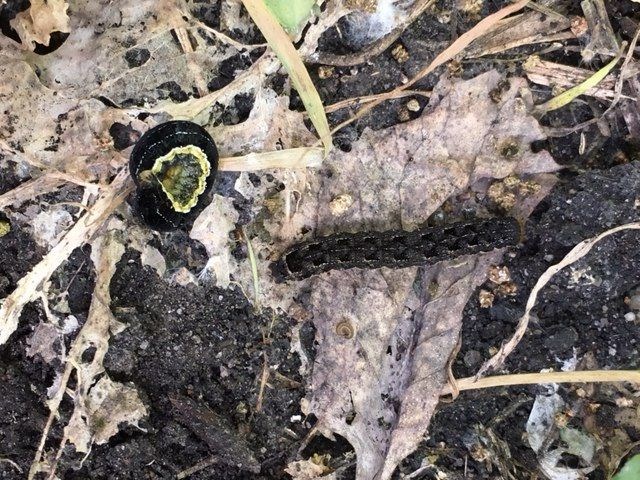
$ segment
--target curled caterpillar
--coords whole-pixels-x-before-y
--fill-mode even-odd
[[[156,126],[145,133],[136,144],[132,151],[129,164],[130,172],[136,186],[134,198],[134,210],[150,228],[161,231],[173,230],[190,222],[205,207],[209,200],[208,193],[213,186],[218,164],[218,153],[215,143],[204,128],[192,122],[184,121],[169,121]]]

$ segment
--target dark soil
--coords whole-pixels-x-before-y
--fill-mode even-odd
[[[138,429],[127,427],[106,445],[94,446],[86,461],[68,449],[57,471],[62,479],[137,479],[173,478],[181,471],[215,457],[213,464],[188,477],[194,479],[289,479],[282,469],[304,447],[304,455],[331,453],[331,466],[341,467],[345,479],[354,478],[350,446],[339,438],[334,442],[319,437],[304,443],[314,419],[297,420],[306,380],[298,375],[299,359],[289,352],[292,321],[267,311],[257,314],[240,290],[172,285],[159,278],[153,270],[141,267],[137,254],[127,251],[112,282],[112,311],[128,328],[111,340],[105,366],[112,379],[135,384],[150,412]],[[472,375],[493,349],[512,333],[532,286],[543,271],[563,257],[574,244],[613,226],[639,219],[640,166],[636,139],[630,139],[618,117],[611,117],[611,136],[605,137],[595,124],[583,131],[594,147],[579,155],[580,133],[549,140],[532,148],[546,148],[566,169],[559,174],[560,182],[527,223],[527,242],[504,257],[518,291],[513,296],[497,295],[492,307],[483,309],[473,294],[465,312],[462,347],[453,370],[457,377]],[[625,320],[627,294],[640,284],[640,232],[619,233],[598,245],[588,256],[557,276],[542,292],[529,331],[505,366],[507,372],[529,372],[547,368],[559,369],[571,356],[589,357],[598,368],[638,369],[640,330],[639,323]],[[489,429],[509,445],[513,478],[531,478],[537,460],[522,435],[535,395],[545,391],[544,387],[518,387],[463,393],[453,403],[442,403],[420,448],[400,466],[398,473],[410,473],[419,468],[424,458],[435,459],[435,466],[414,478],[436,479],[436,468],[449,472],[449,478],[504,479],[494,462],[474,459],[473,448]],[[46,394],[58,367],[26,356],[26,340],[44,315],[36,302],[25,309],[17,332],[0,349],[0,479],[25,479],[47,417]],[[407,62],[397,63],[390,49],[366,63],[351,67],[336,67],[329,78],[319,78],[317,65],[309,67],[325,104],[391,89],[415,74],[458,35],[468,29],[475,20],[456,14],[450,24],[439,23],[431,14],[424,14],[398,40],[410,54]],[[0,239],[0,297],[8,294],[43,254],[27,233],[16,228]],[[54,288],[69,291],[69,308],[81,323],[86,319],[94,282],[88,249],[78,250],[52,280]],[[337,134],[333,143],[346,152],[365,128],[379,129],[418,117],[428,101],[419,95],[420,112],[409,112],[405,106],[409,98],[388,102]],[[156,246],[166,256],[169,269],[184,267],[196,273],[205,262],[204,249],[182,232],[163,235]],[[465,63],[452,74],[468,78],[495,67],[508,76],[520,73],[517,62],[508,62],[503,58]],[[627,9],[628,0],[607,1],[614,29],[629,39],[629,22],[640,22],[639,12]],[[575,103],[544,119],[549,126],[569,126],[592,117],[592,107]],[[236,70],[249,67],[260,52],[228,59],[208,86],[213,91],[231,82]],[[244,224],[250,221],[246,207],[251,201],[233,191],[234,174],[224,174],[218,179],[217,192],[234,198]],[[605,437],[613,428],[610,419],[615,400],[598,390],[593,397],[603,405],[594,427]],[[336,31],[329,31],[320,43],[324,50],[340,54],[354,51],[359,45],[344,44]],[[235,110],[223,114],[221,122],[234,123],[247,118],[253,98],[237,97]],[[119,150],[135,143],[138,133],[119,123],[111,129]],[[196,4],[201,20],[219,29],[219,2]],[[0,194],[20,183],[10,167],[0,173]],[[169,82],[159,89],[176,102],[186,99],[187,94]],[[259,411],[257,405],[265,364],[273,371]],[[132,48],[126,58],[132,66],[148,60],[148,53]],[[446,70],[442,67],[415,87],[429,90]],[[569,402],[579,402],[575,386],[562,386],[559,393]],[[54,448],[63,434],[58,426],[52,430],[47,447]],[[351,112],[343,110],[330,116],[332,125],[344,120]],[[487,2],[482,16],[498,9],[504,2]],[[625,428],[630,441],[640,441],[640,431]],[[283,80],[279,75],[272,80],[274,89],[282,88]],[[63,403],[61,411],[64,420],[73,407]],[[603,470],[596,470],[589,479],[605,478]],[[301,109],[301,101],[294,95],[291,107]],[[262,41],[259,37],[240,39],[248,43]],[[537,94],[548,97],[548,90],[537,88]],[[579,13],[576,1],[570,12]],[[438,2],[443,10],[450,2]],[[309,343],[314,332],[308,327]]]

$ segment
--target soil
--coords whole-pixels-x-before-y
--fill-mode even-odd
[[[307,438],[315,420],[301,416],[300,405],[307,379],[299,376],[300,359],[290,351],[292,320],[270,311],[256,312],[241,290],[169,284],[141,262],[136,252],[126,252],[111,283],[112,311],[128,328],[112,339],[104,367],[114,380],[134,383],[151,413],[139,428],[127,427],[106,444],[94,446],[86,460],[68,447],[57,469],[60,479],[137,479],[174,478],[180,472],[209,459],[212,464],[188,477],[194,479],[289,479],[283,468],[302,451],[303,456],[331,454],[330,466],[339,470],[343,479],[354,478],[354,457],[344,439]],[[541,273],[565,255],[574,244],[613,226],[639,219],[640,166],[637,139],[629,139],[622,123],[605,137],[596,125],[583,130],[595,148],[579,155],[580,133],[551,139],[531,148],[546,148],[565,169],[559,173],[559,183],[528,220],[525,243],[504,256],[517,291],[513,295],[497,294],[491,308],[481,308],[473,294],[465,312],[461,349],[453,368],[456,378],[472,375],[491,351],[513,332],[530,290]],[[631,311],[625,300],[640,283],[640,233],[634,230],[608,238],[583,259],[556,277],[542,292],[531,328],[504,367],[508,372],[531,372],[546,368],[558,369],[572,358],[587,359],[598,368],[639,369],[640,322],[624,318]],[[464,393],[450,403],[442,403],[420,448],[402,463],[395,477],[415,471],[427,457],[434,464],[413,478],[436,479],[438,470],[447,471],[450,479],[504,479],[504,472],[471,448],[491,432],[510,446],[509,467],[514,479],[531,478],[538,462],[522,434],[535,396],[547,390],[543,386],[483,390]],[[27,340],[34,326],[45,317],[38,301],[24,309],[18,330],[0,350],[0,479],[25,479],[48,414],[45,402],[59,366],[26,356]],[[474,20],[459,14],[448,24],[439,23],[432,14],[423,14],[398,40],[408,51],[408,61],[398,64],[390,49],[360,66],[335,68],[330,78],[319,78],[317,65],[309,67],[325,104],[390,89],[417,72],[456,36],[473,26]],[[44,253],[25,231],[15,229],[0,239],[0,295],[6,296]],[[79,249],[52,279],[54,288],[68,292],[69,308],[81,324],[86,318],[94,284],[89,248]],[[387,102],[336,135],[333,143],[346,152],[365,128],[379,129],[418,117],[428,100],[417,95],[420,109],[416,112],[405,109],[408,98]],[[180,231],[161,235],[155,245],[164,255],[170,270],[185,267],[197,274],[207,261],[203,247]],[[631,443],[640,441],[640,430],[612,423],[616,394],[597,386],[590,397],[601,405],[591,427],[605,438],[616,428],[623,428]],[[495,67],[507,76],[520,74],[518,64],[497,59],[464,63],[455,74],[468,78]],[[591,117],[590,105],[574,104],[544,119],[551,126],[569,126]],[[607,1],[614,29],[629,37],[623,18],[640,21],[639,6],[630,11],[627,0]],[[216,184],[217,193],[233,197],[244,224],[249,222],[248,201],[232,190],[234,174],[224,174]],[[577,386],[561,386],[559,392],[568,403],[581,405],[571,423],[582,424],[588,404]],[[233,71],[255,61],[253,55],[229,63],[209,86],[212,91],[230,83]],[[335,30],[322,37],[321,49],[345,54],[358,47],[344,43]],[[225,124],[244,120],[250,110],[252,98],[244,96],[235,103],[237,111],[227,112]],[[201,20],[219,29],[217,1],[198,9]],[[10,166],[0,172],[0,194],[19,184],[18,177]],[[136,133],[114,126],[113,135],[119,149],[134,143]],[[445,70],[440,69],[415,86],[428,91]],[[313,356],[313,325],[305,325],[303,343]],[[166,85],[167,95],[179,102],[191,95]],[[47,447],[55,448],[63,432],[54,426]],[[486,1],[482,17],[506,3]],[[330,123],[337,124],[349,114],[345,110],[329,116]],[[269,383],[261,389],[264,366],[272,370]],[[607,478],[600,468],[587,476],[592,480]],[[72,406],[62,403],[61,414],[68,417]],[[485,448],[496,448],[498,442],[484,441]],[[294,95],[291,108],[303,108]],[[272,83],[276,89],[284,83],[276,77]],[[491,290],[496,287],[488,282],[479,289]],[[548,96],[548,90],[537,88],[539,96]],[[561,60],[579,65],[580,58]],[[139,58],[129,58],[134,67]]]

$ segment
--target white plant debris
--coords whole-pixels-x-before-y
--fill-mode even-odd
[[[557,385],[551,385],[551,391],[547,394],[537,395],[526,425],[527,439],[531,447],[537,455],[541,471],[551,480],[580,480],[596,468],[592,464],[596,447],[595,442],[592,437],[578,430],[559,426],[556,420],[565,407],[565,402],[557,392]],[[565,453],[569,453],[580,457],[586,465],[581,468],[572,468],[558,464]],[[563,439],[563,445],[557,446],[557,439]]]
[[[64,209],[55,209],[42,211],[36,215],[32,222],[33,230],[33,239],[42,247],[50,248],[57,244],[60,238],[68,229],[74,223],[71,214]]]
[[[39,355],[45,363],[51,363],[54,359],[59,358],[64,361],[64,354],[60,355],[64,350],[64,345],[61,333],[58,328],[50,323],[40,322],[35,328],[33,333],[27,341],[28,348],[26,352],[28,356],[32,357]]]
[[[166,261],[158,249],[147,244],[143,247],[140,258],[141,264],[144,266],[148,266],[152,268],[157,272],[158,276],[163,277],[166,271]]]
[[[200,274],[201,278],[206,280],[213,276],[217,285],[223,288],[228,288],[230,281],[230,272],[236,264],[232,259],[230,252],[230,234],[235,229],[239,214],[233,206],[233,200],[227,197],[215,195],[213,200],[196,220],[190,232],[191,238],[200,241],[205,247],[209,258],[204,269]]]

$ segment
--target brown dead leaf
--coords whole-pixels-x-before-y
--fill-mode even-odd
[[[65,0],[31,0],[29,9],[19,13],[14,19],[10,21],[10,25],[16,30],[23,44],[31,50],[34,50],[37,43],[47,46],[49,45],[51,33],[56,32],[70,32],[69,17],[67,14],[68,4]]]
[[[425,431],[446,380],[446,363],[457,341],[463,308],[474,288],[484,280],[489,264],[499,263],[501,251],[474,257],[467,257],[423,270],[419,269],[327,272],[308,281],[282,287],[266,285],[267,271],[260,273],[266,295],[265,304],[282,305],[282,298],[293,297],[302,289],[312,292],[306,306],[311,313],[316,327],[318,344],[310,388],[309,408],[318,418],[317,428],[329,436],[333,431],[347,438],[357,451],[357,479],[389,479],[396,465],[417,446]],[[308,176],[308,185],[289,218],[282,214],[276,222],[263,225],[282,246],[300,238],[303,228],[320,235],[340,231],[360,231],[396,228],[412,229],[424,222],[445,200],[474,186],[479,192],[488,179],[555,171],[559,168],[547,152],[532,153],[530,143],[545,137],[537,121],[528,115],[519,94],[525,80],[514,78],[499,98],[491,94],[502,82],[498,72],[490,72],[468,81],[444,80],[435,88],[427,112],[417,120],[380,131],[365,131],[349,153],[333,152],[325,161],[322,171]],[[338,215],[332,214],[331,201],[347,193],[354,201]],[[254,248],[262,252],[269,247],[254,241]]]

